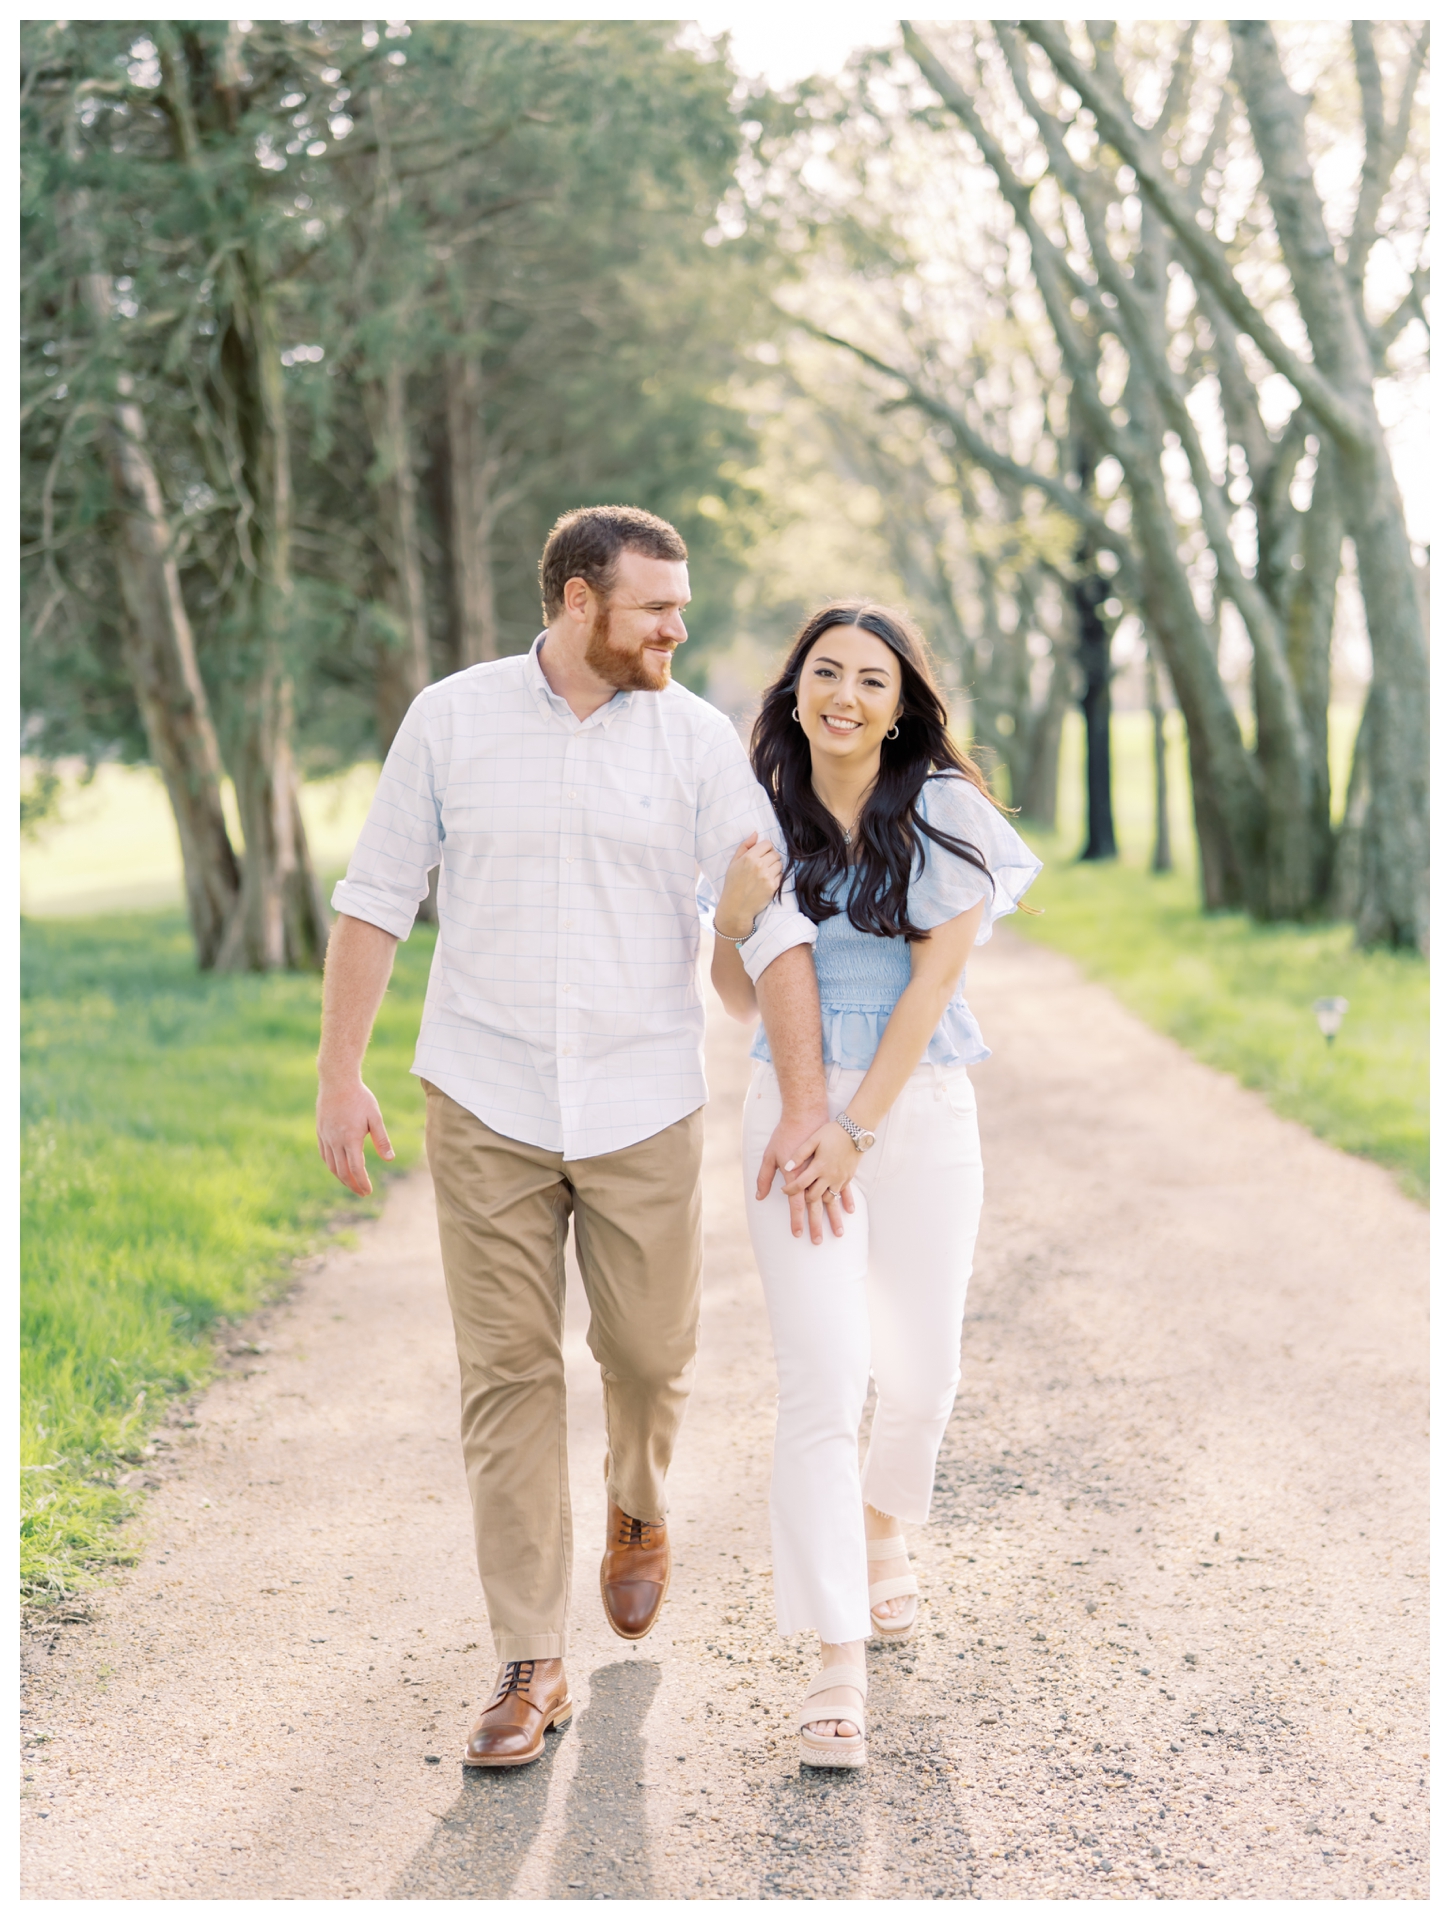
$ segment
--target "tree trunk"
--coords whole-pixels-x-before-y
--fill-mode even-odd
[[[385,756],[411,703],[432,678],[417,510],[417,492],[407,408],[406,376],[399,362],[393,361],[380,380],[367,382],[362,395],[374,445],[378,524],[384,574],[384,598],[397,630],[378,645],[376,710],[380,752]]]
[[[123,399],[108,437],[107,457],[121,522],[114,548],[123,604],[123,656],[146,730],[151,755],[165,782],[180,840],[187,907],[200,968],[213,968],[240,898],[241,876],[225,822],[221,794],[221,759],[170,542],[159,485],[144,447],[144,422],[139,406]]]
[[[1111,766],[1112,679],[1111,638],[1100,612],[1112,591],[1094,565],[1093,544],[1084,536],[1077,550],[1078,569],[1070,590],[1078,631],[1078,655],[1082,678],[1081,701],[1085,724],[1086,842],[1080,857],[1084,862],[1117,858],[1113,816]],[[1096,450],[1079,427],[1074,463],[1082,496],[1087,498],[1093,483]]]
[[[1098,609],[1109,593],[1100,576],[1088,573],[1074,582],[1072,593],[1079,629],[1079,658],[1083,681],[1081,701],[1085,724],[1086,842],[1080,857],[1084,861],[1115,859],[1117,852],[1113,818],[1111,772],[1111,717],[1112,713],[1110,639]]]
[[[245,501],[242,584],[233,616],[223,733],[246,841],[241,902],[216,964],[225,971],[320,968],[327,944],[328,916],[312,867],[298,800],[298,779],[292,751],[293,695],[284,655],[291,613],[290,540],[291,490],[289,447],[280,356],[256,263],[244,255],[235,267],[218,359],[218,401],[226,429],[237,452]]]
[[[461,668],[497,657],[498,639],[491,548],[492,527],[496,510],[489,485],[493,465],[484,448],[481,412],[483,396],[482,374],[475,356],[451,353],[444,360],[448,473],[450,576],[457,666]]]
[[[144,416],[125,375],[118,380],[120,399],[106,427],[105,456],[116,508],[113,550],[123,606],[123,657],[145,728],[151,755],[165,782],[180,840],[187,908],[200,968],[212,968],[239,900],[240,874],[225,822],[221,796],[221,758],[174,557],[162,491],[147,449]],[[99,331],[111,325],[109,278],[100,272],[83,275],[83,294]]]
[[[1154,844],[1149,870],[1157,875],[1173,871],[1169,816],[1165,716],[1157,655],[1150,641],[1147,649],[1145,673],[1152,724],[1154,772]]]
[[[1142,611],[1167,664],[1186,732],[1195,830],[1199,850],[1201,895],[1205,910],[1256,909],[1261,898],[1263,807],[1257,769],[1245,748],[1238,720],[1218,673],[1215,653],[1176,554],[1173,525],[1162,492],[1161,472],[1127,470],[1134,498],[1134,528],[1143,544]]]
[[[1331,647],[1338,580],[1342,571],[1343,521],[1339,506],[1334,448],[1326,439],[1319,444],[1313,498],[1308,511],[1298,511],[1288,497],[1288,485],[1304,439],[1286,432],[1275,462],[1279,470],[1263,491],[1260,518],[1260,580],[1282,623],[1286,657],[1297,696],[1306,748],[1308,790],[1303,800],[1305,872],[1301,886],[1309,911],[1322,911],[1327,903],[1334,853],[1328,749],[1328,715]]]
[[[1336,835],[1329,905],[1333,917],[1353,920],[1364,895],[1364,833],[1369,804],[1370,767],[1373,759],[1374,687],[1372,683],[1362,710],[1347,789],[1344,815]]]
[[[1068,664],[1063,647],[1057,642],[1053,646],[1052,669],[1046,703],[1035,718],[1021,801],[1022,815],[1026,819],[1053,832],[1057,829],[1062,732],[1064,719],[1070,696]]]

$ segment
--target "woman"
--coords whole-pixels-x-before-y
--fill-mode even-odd
[[[855,1768],[865,1762],[866,1640],[908,1637],[918,1600],[900,1524],[926,1522],[937,1454],[958,1385],[961,1328],[981,1201],[982,1169],[969,1067],[989,1054],[959,988],[968,953],[1024,894],[1041,865],[1003,818],[977,768],[954,746],[923,643],[904,616],[866,601],[824,607],[805,625],[764,701],[752,738],[752,762],[782,825],[788,861],[783,882],[818,929],[815,950],[831,1120],[801,1146],[792,1180],[808,1177],[805,1196],[847,1209],[821,1245],[793,1233],[782,1187],[746,1204],[775,1346],[780,1389],[770,1510],[778,1630],[819,1634],[822,1662],[800,1715],[802,1764]],[[737,949],[782,876],[768,849],[746,847],[731,865],[716,913],[712,978],[728,1009],[741,1020],[754,1016],[755,996]],[[744,1123],[745,1167],[755,1167],[780,1116],[780,1096],[762,1029]],[[865,1468],[858,1466],[858,1428],[871,1376],[878,1392]]]

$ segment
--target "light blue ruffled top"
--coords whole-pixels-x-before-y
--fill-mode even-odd
[[[920,834],[925,851],[924,868],[915,863],[908,893],[908,917],[913,925],[927,931],[988,900],[975,945],[988,941],[994,920],[1014,911],[1042,865],[1009,823],[968,780],[955,774],[928,778],[922,789],[917,808],[933,826],[975,846],[990,870],[990,876]],[[848,875],[835,881],[828,897],[844,909],[819,925],[814,950],[821,1006],[824,1062],[848,1069],[868,1069],[891,1014],[911,975],[910,949],[904,936],[886,938],[859,931],[844,912]],[[923,1060],[945,1067],[979,1063],[991,1055],[959,984],[928,1044]],[[750,1054],[755,1060],[771,1060],[763,1025],[759,1026]]]

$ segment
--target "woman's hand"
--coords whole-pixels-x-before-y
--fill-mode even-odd
[[[811,1238],[817,1245],[821,1242],[816,1209],[823,1206],[837,1237],[845,1231],[840,1212],[854,1212],[854,1200],[850,1186],[861,1156],[845,1130],[832,1119],[802,1143],[794,1160],[783,1167],[783,1182],[785,1194],[803,1193],[810,1214]]]
[[[771,843],[753,832],[741,844],[728,867],[714,919],[715,931],[727,940],[744,940],[752,933],[756,917],[775,895],[781,883],[782,859]]]

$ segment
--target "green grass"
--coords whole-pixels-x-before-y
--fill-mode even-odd
[[[1117,863],[1081,864],[1081,726],[1070,728],[1064,751],[1061,832],[1055,840],[1029,834],[1047,864],[1030,897],[1043,916],[1020,916],[1012,923],[1025,934],[1074,957],[1089,975],[1106,983],[1131,1010],[1205,1061],[1264,1094],[1274,1108],[1339,1147],[1390,1167],[1413,1197],[1427,1198],[1429,1171],[1429,975],[1427,962],[1415,956],[1357,952],[1347,925],[1261,926],[1241,914],[1201,915],[1189,822],[1188,792],[1181,737],[1174,739],[1170,804],[1176,871],[1163,877],[1147,873],[1151,826],[1150,738],[1145,715],[1122,715],[1115,720],[1115,814],[1121,853]],[[1311,1008],[1315,998],[1340,994],[1351,1003],[1340,1034],[1331,1049],[1320,1035]],[[1336,776],[1340,791],[1353,733],[1341,715],[1335,730]]]
[[[312,1116],[319,993],[317,977],[222,977],[197,975],[184,919],[170,913],[22,923],[22,1580],[33,1597],[72,1591],[125,1552],[118,1526],[136,1497],[115,1484],[161,1418],[167,1396],[198,1387],[212,1369],[215,1332],[278,1290],[293,1259],[330,1227],[373,1210],[335,1183],[317,1157]],[[399,951],[398,964],[369,1057],[368,1076],[383,1105],[401,1169],[421,1147],[422,1098],[408,1071],[433,939],[422,927]]]

